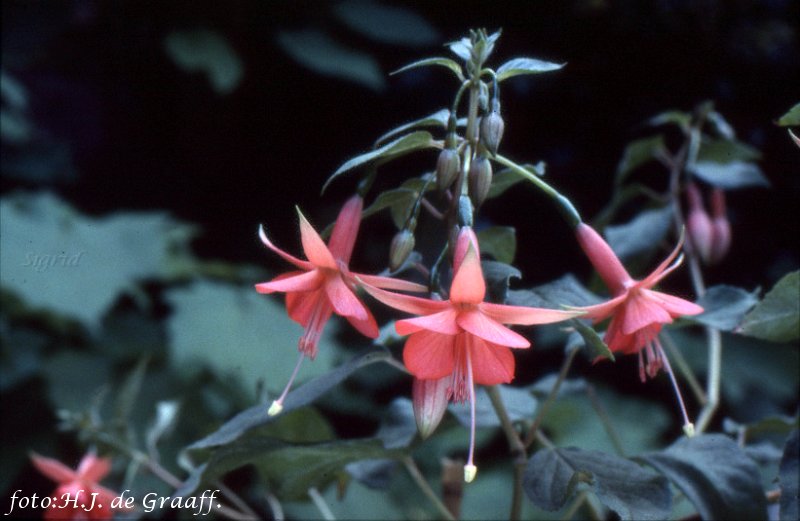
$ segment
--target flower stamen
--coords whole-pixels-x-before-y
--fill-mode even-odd
[[[660,356],[665,371],[669,376],[677,398],[684,420],[683,430],[687,437],[693,437],[695,432],[694,424],[689,420],[685,405],[676,379],[670,364],[659,341],[656,339],[655,344]]]
[[[287,384],[279,398],[272,403],[268,411],[268,416],[274,416],[280,413],[283,409],[283,402],[287,395],[298,373],[301,364],[305,357],[305,353],[301,352],[299,358]]]
[[[470,441],[468,459],[467,463],[464,467],[464,476],[465,482],[472,482],[476,476],[477,468],[473,462],[475,443],[476,417],[475,391],[474,387],[473,374],[469,341],[466,341],[465,350],[468,386],[470,406]]]

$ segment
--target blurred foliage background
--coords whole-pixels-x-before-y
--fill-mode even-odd
[[[87,427],[99,419],[132,445],[145,447],[157,424],[156,406],[175,411],[156,438],[162,462],[177,472],[176,453],[237,412],[279,389],[294,362],[298,327],[284,316],[281,301],[256,295],[251,286],[285,266],[257,240],[257,225],[264,222],[277,245],[300,251],[294,206],[299,205],[319,229],[332,221],[341,202],[354,189],[352,178],[338,181],[320,198],[321,183],[345,160],[369,148],[378,134],[449,105],[455,85],[450,75],[433,67],[387,75],[410,61],[446,53],[442,46],[474,27],[504,30],[495,54],[498,63],[522,54],[567,64],[560,72],[503,83],[504,154],[527,162],[546,161],[548,179],[591,218],[611,196],[612,180],[626,143],[644,134],[644,120],[667,109],[686,110],[711,99],[743,140],[763,153],[759,164],[772,187],[728,193],[734,247],[726,261],[707,271],[707,282],[763,291],[799,264],[797,200],[800,193],[799,152],[775,121],[797,102],[800,79],[800,3],[787,0],[711,0],[479,2],[475,1],[400,2],[342,1],[231,2],[21,1],[2,2],[2,305],[2,503],[17,487],[46,493],[50,485],[26,463],[29,449],[75,463],[83,449],[73,433],[57,431],[59,423]],[[537,191],[522,188],[484,205],[480,223],[517,227],[517,261],[526,287],[550,281],[570,270],[585,280],[590,272],[569,231]],[[726,389],[716,428],[726,416],[742,423],[797,410],[797,346],[733,340],[726,356]],[[590,376],[617,422],[630,454],[659,446],[679,431],[666,381],[638,384],[633,359],[611,364],[577,363],[575,373]],[[380,406],[409,393],[409,382],[386,367],[358,375],[319,404],[320,438],[371,436],[380,424]],[[563,399],[548,424],[557,442],[604,449],[610,443],[587,417],[587,401]],[[356,248],[355,269],[376,272],[386,266],[392,224],[386,216],[365,223]],[[370,344],[330,325],[318,360],[304,368],[303,379],[326,371]],[[519,357],[518,383],[528,386],[558,368],[563,354],[542,335],[540,349]],[[476,517],[493,517],[483,501],[502,487],[501,465],[483,475],[462,507]],[[388,507],[362,486],[354,494],[368,516],[426,516],[406,510],[400,493]],[[430,151],[389,166],[390,185],[433,169],[435,154]],[[117,470],[142,491],[167,490],[119,460]],[[688,334],[680,345],[699,370],[704,362],[701,339]],[[667,178],[654,164],[636,175],[659,187]],[[500,435],[482,441],[484,454],[506,454]],[[454,429],[441,446],[463,446],[464,433]],[[250,486],[253,478],[244,472],[231,477],[235,485]],[[297,504],[294,516],[308,515],[308,504]]]

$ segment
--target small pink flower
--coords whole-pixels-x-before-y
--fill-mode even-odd
[[[397,294],[366,285],[365,290],[383,303],[396,309],[421,316],[397,321],[395,327],[400,335],[409,335],[404,348],[403,357],[405,365],[418,381],[414,385],[415,415],[424,435],[429,434],[443,414],[446,401],[469,402],[471,409],[471,437],[468,461],[465,467],[465,481],[473,481],[477,469],[473,463],[475,422],[475,384],[490,385],[510,382],[514,378],[515,362],[510,348],[529,348],[531,342],[503,324],[533,325],[558,322],[577,316],[577,312],[504,305],[484,302],[486,288],[479,257],[477,238],[471,228],[465,227],[459,232],[454,255],[454,274],[449,293],[449,300],[435,300]]]
[[[699,189],[694,183],[689,183],[686,188],[686,192],[688,203],[688,213],[686,219],[686,227],[689,239],[687,246],[689,246],[694,250],[704,263],[709,263],[712,253],[712,245],[714,241],[714,227],[711,219],[704,206],[701,193]]]
[[[353,196],[340,211],[327,245],[298,209],[302,244],[307,260],[299,259],[273,245],[261,227],[259,231],[260,238],[267,247],[298,268],[298,270],[280,275],[271,281],[254,285],[259,293],[285,292],[287,310],[290,317],[305,328],[299,342],[300,359],[282,395],[270,406],[270,415],[278,414],[304,357],[315,359],[319,340],[325,325],[334,313],[346,318],[352,326],[367,337],[374,338],[378,337],[378,328],[374,317],[355,294],[356,277],[368,284],[383,288],[405,291],[427,291],[425,286],[392,278],[352,273],[348,267],[360,223],[363,200],[358,196]]]
[[[89,453],[84,456],[76,470],[71,469],[55,459],[48,458],[35,454],[31,454],[31,459],[35,467],[44,475],[58,484],[53,496],[55,500],[44,514],[44,519],[95,520],[107,520],[113,517],[111,503],[119,494],[102,486],[97,483],[110,472],[111,463],[109,459],[96,457],[93,453]],[[81,508],[81,504],[85,504],[85,508]],[[63,506],[67,508],[58,508]]]
[[[713,238],[710,255],[710,263],[718,263],[725,257],[730,249],[732,238],[732,233],[730,223],[727,216],[725,197],[724,191],[716,187],[712,192],[711,197],[712,219]]]
[[[652,379],[663,366],[672,381],[685,419],[685,429],[692,429],[673,373],[659,340],[658,335],[664,324],[672,323],[673,319],[685,315],[695,315],[703,312],[703,308],[689,301],[651,289],[681,264],[682,257],[673,263],[682,245],[682,240],[670,255],[649,275],[640,281],[633,280],[611,248],[593,228],[581,222],[576,229],[576,238],[593,265],[612,293],[613,299],[600,304],[581,308],[595,323],[612,317],[604,338],[611,351],[638,355],[640,378],[644,383],[648,375]]]

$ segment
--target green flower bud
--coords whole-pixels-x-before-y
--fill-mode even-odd
[[[469,192],[476,208],[482,204],[488,195],[491,186],[493,175],[491,164],[487,158],[483,156],[477,156],[471,164],[468,176]]]
[[[473,204],[469,197],[463,194],[459,197],[458,206],[458,222],[459,226],[473,226]]]
[[[407,229],[403,229],[396,234],[392,240],[390,247],[389,262],[389,267],[391,271],[395,271],[399,269],[408,258],[415,246],[415,238],[412,232]]]
[[[480,82],[478,102],[479,107],[482,112],[487,112],[489,108],[489,100],[488,87],[485,82]]]
[[[489,114],[482,117],[480,125],[480,137],[482,142],[493,155],[496,155],[504,130],[504,122],[500,114],[500,103],[495,99],[492,104],[493,106],[492,110]]]
[[[460,157],[456,150],[451,148],[446,148],[441,151],[437,160],[436,173],[436,177],[437,185],[440,191],[446,191],[453,183],[457,179],[461,166]]]

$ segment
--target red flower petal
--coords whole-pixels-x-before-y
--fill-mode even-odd
[[[621,293],[633,280],[609,245],[605,241],[593,228],[581,222],[576,228],[575,232],[577,240],[600,276],[614,295]]]
[[[286,294],[286,301],[287,311],[290,317],[303,327],[307,326],[316,307],[321,305],[325,302],[319,302],[323,299],[326,303],[328,298],[324,290],[322,288],[311,292],[294,292]]]
[[[450,294],[450,301],[454,303],[462,303],[477,304],[483,301],[486,289],[479,258],[475,249],[470,243],[464,256],[463,261],[456,272],[451,285]]]
[[[414,292],[427,292],[428,290],[427,286],[420,284],[398,279],[387,277],[362,274],[351,274],[354,278],[356,277],[364,283],[378,288]]]
[[[465,227],[467,226],[461,228],[456,241],[455,250],[453,256],[453,265],[454,271],[458,271],[468,250],[470,245],[475,249],[476,255],[480,259],[480,252],[477,237],[471,227]]]
[[[306,219],[298,207],[297,211],[299,216],[301,233],[301,239],[306,256],[315,266],[338,270],[338,266],[334,258],[322,239]]]
[[[363,199],[357,195],[350,198],[342,208],[338,216],[331,235],[328,245],[330,251],[334,258],[338,259],[347,264],[349,263],[361,220],[361,211],[363,207]]]
[[[290,274],[285,274],[277,277],[270,282],[260,283],[255,285],[256,290],[260,293],[268,294],[275,292],[297,292],[312,291],[317,289],[322,285],[323,277],[319,270],[314,270],[306,272],[293,272]]]
[[[275,246],[268,238],[262,226],[259,226],[259,236],[262,242],[270,249],[286,260],[302,270],[306,271],[314,269],[314,265],[310,262],[299,259],[284,251]]]
[[[657,291],[649,290],[641,290],[651,299],[659,303],[671,316],[675,317],[685,315],[696,315],[704,312],[704,309],[700,306],[687,300]]]
[[[669,313],[656,302],[648,298],[643,294],[634,294],[625,302],[625,310],[621,329],[624,334],[631,334],[654,323],[671,323],[672,319]]]
[[[518,348],[525,348],[530,346],[530,342],[522,336],[499,323],[484,315],[479,310],[472,310],[459,313],[457,320],[458,325],[468,332],[485,340],[500,345]]]
[[[423,330],[427,330],[448,335],[454,335],[460,333],[462,330],[455,321],[458,313],[454,308],[448,308],[443,311],[429,315],[396,321],[395,328],[398,334],[403,335],[411,334]]]
[[[680,238],[675,248],[665,260],[649,275],[639,283],[640,287],[649,288],[655,285],[673,270],[679,266],[681,261],[679,260],[674,266],[669,266],[679,253],[683,245],[684,239],[684,235],[682,232]]]
[[[628,297],[628,293],[626,292],[608,301],[596,305],[573,308],[582,311],[586,313],[585,318],[591,319],[596,323],[603,320],[616,311],[625,303]]]
[[[367,311],[363,303],[361,303],[350,288],[345,283],[341,276],[338,274],[326,277],[324,287],[329,299],[337,314],[346,317],[353,317],[359,320],[363,320],[367,318]]]
[[[443,310],[451,306],[450,302],[444,301],[439,301],[406,295],[385,291],[369,285],[365,283],[361,280],[363,289],[376,299],[389,306],[399,310],[418,315],[429,315]]]
[[[454,349],[456,336],[442,334],[426,331],[421,331],[411,335],[407,340],[403,352],[404,364],[413,375],[421,379],[439,379],[452,373],[455,365]]]
[[[514,378],[515,362],[513,355],[508,348],[490,343],[474,337],[466,343],[469,347],[473,372],[473,379],[476,384],[487,385],[493,385],[510,382]]]
[[[111,461],[107,458],[99,458],[95,455],[91,453],[87,453],[82,459],[77,470],[78,477],[89,482],[96,482],[100,480],[108,474],[111,468]]]
[[[35,453],[31,453],[30,457],[35,467],[44,475],[50,479],[59,483],[69,482],[77,479],[76,472],[59,461],[54,459],[41,456]]]
[[[570,319],[582,314],[581,310],[569,311],[528,307],[504,305],[491,303],[481,303],[478,307],[488,317],[502,324],[532,325],[539,324],[547,324]]]
[[[369,338],[377,338],[379,335],[379,330],[376,322],[372,314],[367,309],[367,317],[364,319],[357,319],[354,317],[347,316],[345,317],[351,325],[363,335]]]

